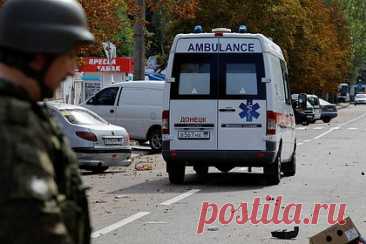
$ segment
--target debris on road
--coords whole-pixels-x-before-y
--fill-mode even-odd
[[[145,222],[144,225],[149,224],[168,224],[168,222],[160,221],[148,221],[150,222]]]
[[[129,198],[129,196],[127,195],[118,195],[113,198],[118,199],[122,199]]]
[[[292,239],[296,238],[299,232],[299,226],[295,226],[294,229],[295,230],[289,231],[287,229],[281,230],[272,231],[271,233],[272,237],[280,239]]]
[[[359,243],[363,243],[363,240],[359,232],[354,224],[350,218],[348,218],[344,220],[345,223],[340,224],[336,224],[319,233],[315,235],[310,238],[310,244],[318,244],[329,243],[340,244]]]
[[[214,226],[210,227],[209,226],[207,230],[210,231],[217,231],[220,229],[218,227]]]
[[[96,200],[95,203],[106,203],[106,201],[102,200]]]
[[[361,175],[365,175],[365,173],[363,172],[361,172]]]
[[[136,163],[135,170],[140,171],[149,171],[153,169],[153,167],[151,163],[138,163],[137,165]]]

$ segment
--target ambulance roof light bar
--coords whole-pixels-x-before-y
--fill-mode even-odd
[[[201,25],[196,25],[194,28],[193,33],[199,34],[197,33],[203,33],[203,29]]]
[[[212,31],[215,35],[216,36],[223,36],[224,33],[231,33],[231,29],[225,28],[214,28],[216,29],[212,29]]]
[[[211,30],[213,31],[211,32],[216,33],[231,33],[231,29],[225,28],[216,28]]]

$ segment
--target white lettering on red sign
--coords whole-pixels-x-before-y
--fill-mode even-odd
[[[121,71],[121,67],[119,66],[97,66],[97,71],[106,72],[119,72]]]
[[[90,59],[89,60],[89,64],[92,65],[116,65],[116,59],[112,59],[111,62],[108,62],[108,59],[94,58]]]

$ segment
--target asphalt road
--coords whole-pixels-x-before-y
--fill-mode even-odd
[[[92,187],[89,196],[93,227],[93,243],[97,244],[188,243],[310,243],[308,238],[328,227],[326,211],[320,211],[319,224],[313,225],[299,224],[301,231],[295,240],[286,241],[271,238],[271,231],[283,228],[293,229],[294,224],[237,224],[234,219],[232,224],[223,225],[217,220],[211,224],[204,226],[202,235],[196,233],[202,202],[216,203],[219,207],[229,202],[238,208],[242,202],[250,203],[258,196],[262,205],[267,202],[273,208],[275,200],[266,200],[267,194],[274,198],[282,196],[281,210],[289,203],[301,203],[304,207],[302,218],[311,217],[314,204],[319,203],[347,204],[346,216],[350,216],[361,233],[366,229],[366,195],[364,190],[366,185],[366,150],[365,146],[366,136],[366,106],[356,106],[352,105],[339,111],[339,116],[328,124],[320,122],[307,126],[298,126],[296,130],[298,146],[297,155],[297,174],[293,177],[284,177],[278,186],[266,186],[260,169],[254,169],[252,173],[248,173],[246,168],[238,168],[227,174],[223,174],[213,168],[206,183],[202,185],[190,167],[186,172],[186,184],[179,186],[169,185],[164,163],[160,155],[135,155],[133,163],[130,167],[113,169],[99,175],[84,173],[83,177],[86,184]],[[153,170],[141,171],[134,170],[135,164],[147,162],[152,165]],[[223,216],[227,219],[230,215],[230,211]],[[212,211],[208,211],[207,218],[211,216]],[[234,216],[241,212],[237,211]]]

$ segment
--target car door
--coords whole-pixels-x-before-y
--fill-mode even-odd
[[[118,102],[117,99],[120,87],[108,87],[103,89],[96,94],[83,104],[81,105],[93,111],[109,122],[113,124],[115,123],[115,118],[117,102]]]

